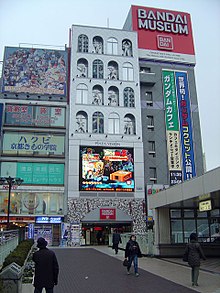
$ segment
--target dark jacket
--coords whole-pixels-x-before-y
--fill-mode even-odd
[[[126,245],[125,254],[125,258],[128,258],[126,257],[137,255],[139,257],[141,257],[142,254],[141,253],[139,245],[137,241],[129,240]]]
[[[185,252],[188,256],[188,263],[191,267],[200,266],[200,258],[206,259],[200,244],[195,240],[191,240],[191,242],[187,244],[185,251]]]
[[[114,233],[112,239],[112,243],[115,244],[119,244],[119,242],[122,243],[121,237],[119,233]]]
[[[54,252],[45,247],[46,248],[42,248],[33,254],[33,260],[35,263],[34,287],[38,288],[42,288],[46,287],[48,288],[52,288],[58,283],[58,279],[59,267],[58,262],[56,256]]]

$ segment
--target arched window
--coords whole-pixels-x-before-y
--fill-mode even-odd
[[[99,85],[97,85],[93,87],[92,93],[93,99],[92,104],[97,105],[102,105],[104,104],[103,99],[103,88]]]
[[[122,55],[125,56],[133,56],[132,49],[132,44],[130,40],[126,39],[125,38],[122,42],[122,53],[123,51]]]
[[[97,78],[102,79],[103,77],[103,72],[104,74],[103,69],[104,71],[103,62],[101,60],[97,59],[93,61],[93,78]]]
[[[101,54],[103,54],[103,39],[101,37],[97,36],[96,35],[93,39],[93,41],[94,53]]]
[[[86,35],[82,34],[78,37],[78,51],[81,52],[88,52],[88,37]]]
[[[120,132],[120,119],[118,114],[116,113],[112,113],[109,115],[108,122],[108,133],[113,134],[119,134]]]
[[[117,55],[118,53],[118,41],[114,38],[109,38],[107,41],[107,54],[113,55]]]
[[[92,117],[92,132],[95,133],[104,133],[104,117],[102,113],[100,112],[95,112]]]
[[[135,119],[133,115],[132,114],[128,114],[124,116],[124,134],[127,135],[132,135],[136,134],[135,123]]]
[[[128,81],[132,81],[134,80],[133,65],[131,63],[127,62],[123,64],[123,80]]]
[[[79,104],[87,104],[88,102],[88,89],[86,85],[81,83],[81,84],[78,85],[76,89],[76,103]]]
[[[135,103],[134,90],[130,87],[126,87],[124,90],[124,107],[135,107]]]
[[[114,61],[110,61],[108,64],[108,79],[110,79],[117,80],[118,78],[118,64]]]
[[[88,132],[88,118],[87,113],[86,113],[83,111],[79,111],[76,115],[76,128],[75,132],[78,133],[83,133]]]
[[[108,93],[108,105],[111,106],[119,106],[119,91],[117,87],[113,86],[111,86],[110,88],[109,86]]]
[[[77,76],[80,77],[88,77],[88,61],[86,59],[82,58],[78,60],[77,65]]]

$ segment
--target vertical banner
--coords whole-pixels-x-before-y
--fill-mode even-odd
[[[3,103],[0,103],[0,139],[2,135],[2,130],[3,116],[3,105],[4,107]]]
[[[170,173],[170,185],[173,185],[182,182],[182,171],[181,160],[180,137],[179,129],[178,114],[178,107],[176,97],[176,93],[175,80],[174,71],[166,70],[162,70],[163,84],[163,90],[165,110],[165,117],[166,131],[167,145],[168,161],[168,165]]]
[[[176,83],[179,112],[180,128],[182,147],[183,168],[184,172],[184,180],[190,179],[196,175],[194,157],[193,143],[192,128],[191,115],[190,102],[188,85],[187,74],[186,72],[175,72],[176,79]]]

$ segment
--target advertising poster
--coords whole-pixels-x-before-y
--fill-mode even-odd
[[[184,174],[184,181],[196,176],[194,157],[193,138],[192,130],[191,113],[189,93],[187,76],[187,72],[175,72],[176,80],[177,94],[179,109],[179,115],[182,149],[183,166]]]
[[[5,111],[5,125],[21,126],[25,126],[48,127],[65,127],[65,108],[59,107],[38,106],[10,104],[6,104]]]
[[[2,92],[8,92],[21,93],[58,95],[64,96],[66,94],[67,68],[67,52],[59,50],[51,50],[32,48],[5,47],[5,52],[3,68],[4,75],[3,76],[3,83]]]
[[[134,192],[134,157],[132,148],[112,148],[94,147],[90,147],[80,146],[80,184],[79,189],[82,191],[112,191],[121,192],[119,191]]]

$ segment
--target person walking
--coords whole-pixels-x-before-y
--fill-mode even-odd
[[[119,243],[122,243],[121,237],[120,234],[119,234],[117,229],[115,229],[112,237],[112,245],[113,243],[112,249],[116,250],[115,251],[115,254],[118,254],[118,247]]]
[[[50,250],[46,247],[48,243],[47,242],[43,237],[39,237],[37,241],[37,247],[40,249],[34,253],[33,256],[33,260],[35,263],[34,288],[35,287],[34,293],[42,293],[43,288],[45,288],[46,292],[47,293],[53,293],[54,284],[55,285],[59,284],[58,283],[59,266],[58,263],[55,253],[51,250]]]
[[[196,233],[191,233],[190,236],[190,243],[187,243],[185,250],[184,255],[187,255],[188,261],[189,266],[192,268],[191,274],[192,286],[198,286],[198,282],[200,263],[200,258],[206,259],[200,244],[198,242],[198,238]]]
[[[127,270],[127,274],[130,275],[130,269],[133,261],[135,276],[139,277],[138,268],[138,257],[140,257],[142,256],[140,248],[138,242],[136,241],[136,237],[133,233],[130,237],[130,240],[127,242],[125,252],[125,258],[127,258],[128,262]]]

